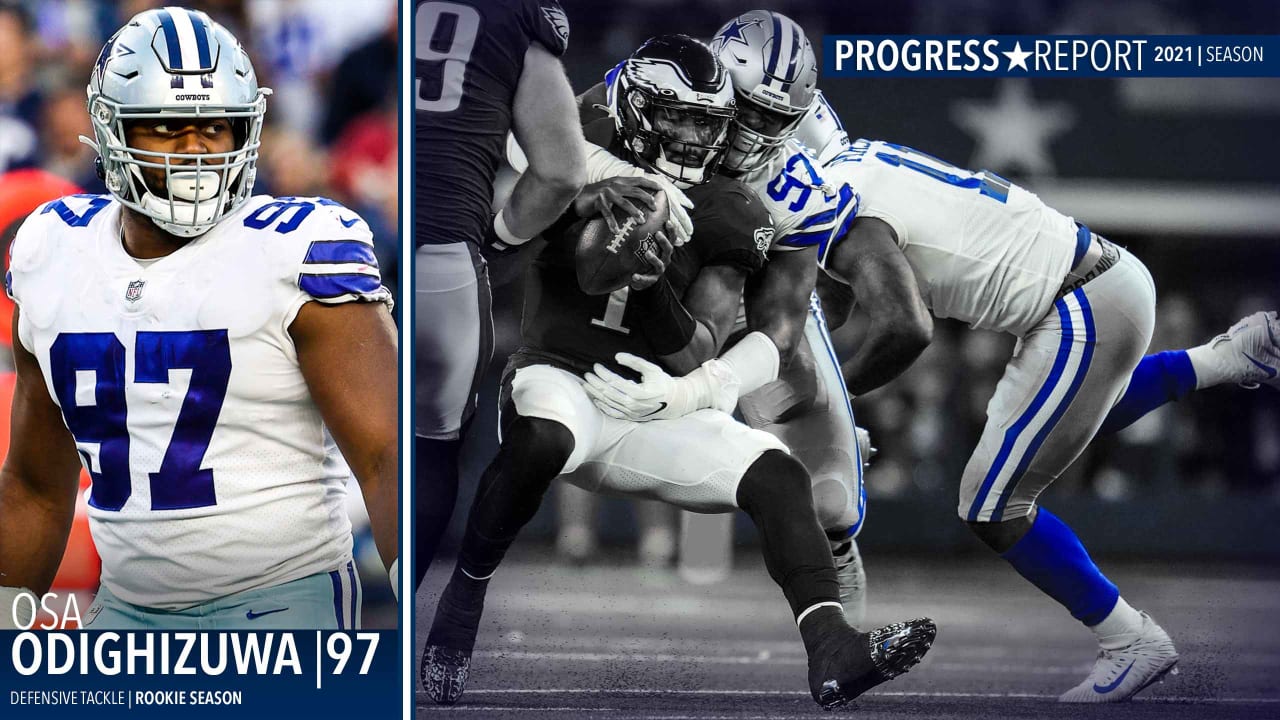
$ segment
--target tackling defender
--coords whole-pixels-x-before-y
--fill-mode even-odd
[[[14,302],[13,333],[17,372],[10,451],[0,474],[0,619],[7,622],[17,594],[48,591],[72,521],[81,462],[93,477],[88,506],[93,537],[102,558],[101,588],[85,618],[91,629],[358,628],[360,585],[351,560],[352,538],[345,506],[346,460],[360,483],[380,553],[396,584],[398,528],[398,425],[396,336],[366,225],[357,215],[325,198],[276,198],[252,195],[268,88],[259,88],[247,54],[229,32],[201,12],[166,7],[137,14],[106,43],[88,81],[88,105],[101,172],[112,195],[73,195],[45,204],[28,218],[13,241],[7,284]],[[326,427],[338,445],[325,447]]]
[[[814,513],[807,475],[776,438],[731,419],[736,392],[726,392],[719,408],[643,423],[606,416],[591,402],[582,375],[615,362],[641,372],[694,368],[723,387],[755,388],[777,373],[742,360],[768,338],[753,332],[722,357],[716,357],[732,325],[747,276],[761,267],[770,219],[755,194],[742,183],[711,174],[726,144],[734,97],[724,70],[705,46],[686,36],[662,36],[650,40],[619,68],[620,114],[589,125],[587,135],[616,152],[685,184],[694,203],[694,240],[659,259],[656,273],[608,296],[587,296],[576,287],[570,214],[548,232],[549,243],[532,266],[523,325],[524,345],[510,361],[503,388],[501,450],[483,476],[454,573],[440,599],[421,664],[423,685],[437,703],[455,703],[464,689],[488,583],[519,530],[533,516],[549,483],[558,476],[585,488],[656,498],[698,512],[746,511],[760,529],[767,568],[788,599],[809,656],[809,684],[814,699],[825,706],[836,706],[912,667],[928,648],[936,631],[924,618],[862,634],[847,624],[839,607],[836,573]],[[590,184],[572,211],[585,214],[595,207],[595,194],[623,180]]]

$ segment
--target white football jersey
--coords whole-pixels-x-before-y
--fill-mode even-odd
[[[858,215],[882,219],[894,229],[898,243],[912,268],[924,300],[936,317],[957,319],[977,327],[1022,335],[1043,318],[1056,298],[1077,251],[1079,229],[1072,219],[1043,204],[1036,195],[988,171],[970,172],[913,149],[887,142],[858,139],[829,157],[823,171],[832,182],[850,184],[860,196]]]
[[[127,603],[176,610],[249,589],[268,587],[339,567],[352,557],[345,493],[347,473],[335,447],[326,448],[324,427],[302,375],[288,328],[304,303],[391,302],[380,278],[367,225],[355,213],[327,199],[256,196],[209,231],[168,256],[141,263],[124,252],[120,234],[121,206],[110,196],[75,195],[45,204],[25,221],[13,243],[8,288],[21,309],[18,339],[35,357],[93,481],[89,504],[91,531],[102,560],[102,584]]]
[[[816,161],[806,147],[794,139],[790,139],[776,152],[771,160],[760,168],[739,178],[757,193],[768,210],[774,226],[774,233],[768,252],[789,251],[818,246],[818,263],[823,264],[833,241],[843,236],[856,213],[858,202],[857,193],[847,185],[828,182]]]

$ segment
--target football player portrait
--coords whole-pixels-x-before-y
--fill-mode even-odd
[[[82,465],[93,479],[88,501],[91,531],[102,560],[101,586],[83,621],[86,629],[358,628],[360,586],[352,561],[352,536],[346,508],[346,478],[354,473],[368,510],[377,550],[396,588],[398,569],[398,458],[397,344],[389,293],[382,284],[368,226],[359,215],[324,197],[275,197],[253,194],[269,88],[260,87],[249,57],[233,34],[202,12],[172,7],[138,13],[106,41],[88,79],[87,105],[100,174],[110,194],[68,196],[43,204],[27,218],[13,239],[6,283],[15,307],[12,320],[16,373],[10,448],[0,478],[0,622],[11,622],[15,596],[47,592],[68,538]]]

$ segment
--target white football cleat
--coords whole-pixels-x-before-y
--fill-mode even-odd
[[[1253,313],[1237,322],[1225,333],[1214,338],[1209,344],[1230,378],[1239,385],[1251,389],[1263,384],[1280,389],[1280,322],[1275,311]]]
[[[867,583],[864,569],[856,541],[853,537],[842,537],[838,539],[829,536],[839,586],[840,600],[843,607],[846,621],[855,628],[860,627],[865,620]]]
[[[1083,703],[1123,702],[1171,672],[1177,675],[1176,664],[1179,657],[1168,634],[1143,611],[1143,623],[1138,639],[1129,645],[1118,650],[1101,650],[1090,675],[1080,684],[1060,696],[1059,702]]]

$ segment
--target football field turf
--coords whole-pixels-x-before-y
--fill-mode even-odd
[[[1179,670],[1122,707],[1057,704],[1056,696],[1084,679],[1097,651],[1092,635],[995,557],[931,558],[879,556],[864,557],[871,587],[867,626],[925,615],[936,619],[939,636],[923,663],[909,673],[875,689],[836,713],[855,712],[859,718],[1280,718],[1280,569],[1256,566],[1101,561],[1101,565],[1135,607],[1148,611],[1171,635],[1181,655]],[[417,717],[501,718],[734,719],[817,717],[827,715],[808,697],[804,652],[781,594],[751,549],[740,549],[731,579],[714,586],[690,586],[669,573],[640,572],[624,554],[580,568],[566,567],[540,552],[517,552],[498,572],[490,591],[467,692],[454,708],[436,707],[416,683]],[[419,596],[414,669],[434,608],[453,559],[440,559]]]

